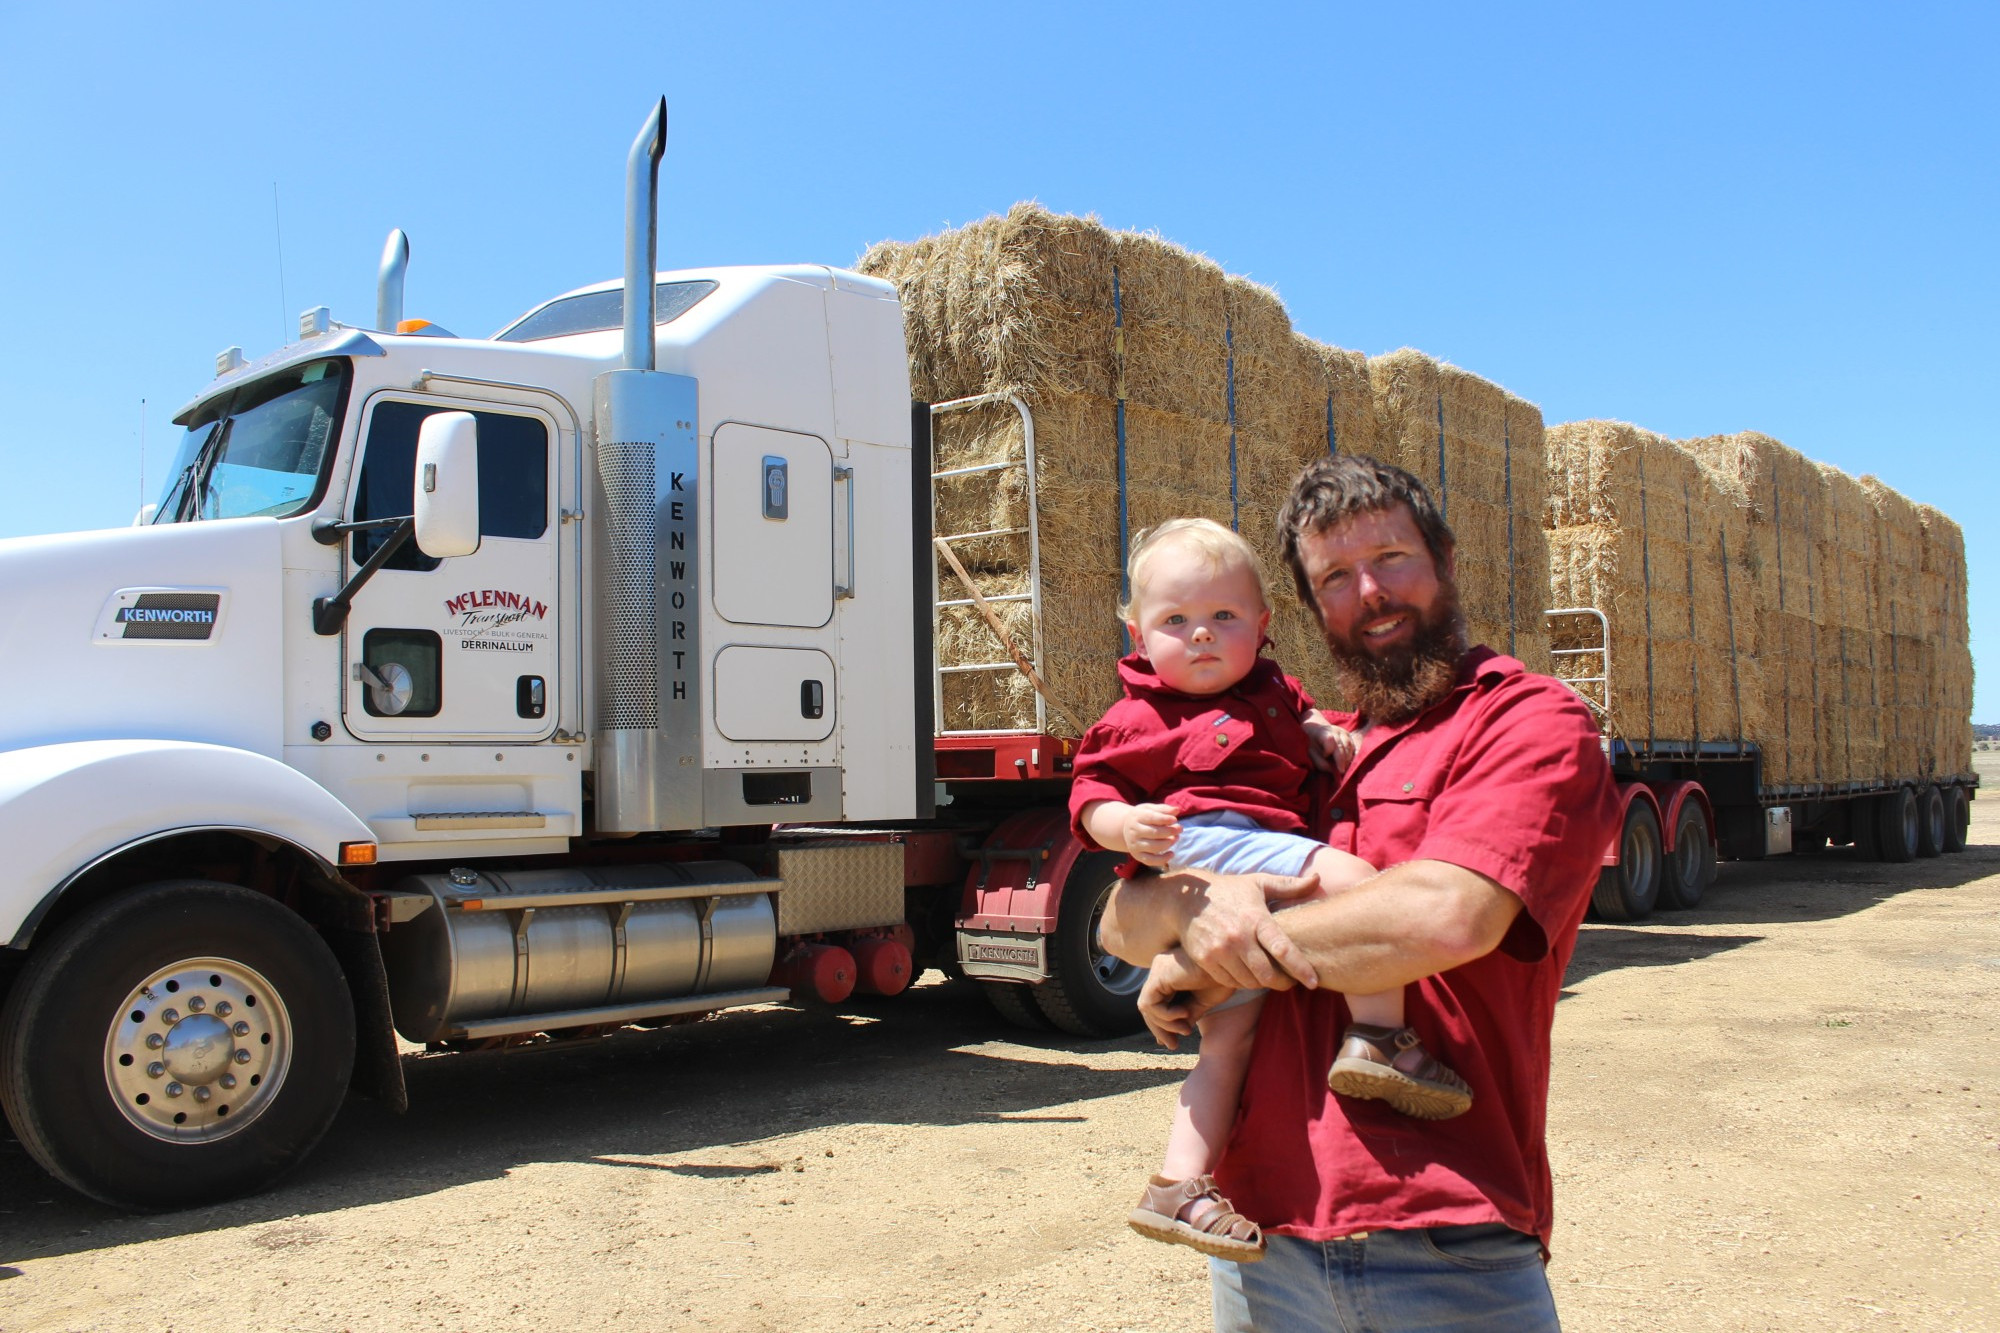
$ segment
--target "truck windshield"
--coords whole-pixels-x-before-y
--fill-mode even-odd
[[[205,406],[187,428],[152,520],[155,524],[251,516],[282,516],[298,512],[313,502],[341,420],[350,376],[349,362],[342,358],[307,363],[244,386]]]

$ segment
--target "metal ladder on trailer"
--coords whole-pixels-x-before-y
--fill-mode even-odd
[[[1030,608],[1029,644],[1014,645],[1034,671],[1026,674],[1016,660],[946,665],[934,647],[934,723],[937,735],[1038,735],[1048,733],[1048,703],[1041,689],[1033,689],[1034,722],[1031,727],[992,729],[947,729],[945,725],[944,677],[949,674],[1012,672],[1039,676],[1045,669],[1041,598],[1041,580],[1033,415],[1019,395],[989,392],[932,405],[933,420],[942,414],[1007,404],[1020,415],[1023,435],[1022,456],[998,462],[933,471],[933,485],[952,478],[1016,469],[1024,472],[1026,524],[964,533],[936,534],[934,540],[942,548],[983,538],[1026,535],[1028,547],[1027,592],[944,598],[933,559],[933,644],[945,609],[1027,601]]]
[[[1570,675],[1558,670],[1556,676],[1578,694],[1596,715],[1600,731],[1609,741],[1611,734],[1611,699],[1608,620],[1602,611],[1592,606],[1546,610],[1545,616],[1553,636],[1559,618],[1567,618],[1565,624],[1584,626],[1595,630],[1595,643],[1586,642],[1580,647],[1549,649],[1559,668],[1563,659],[1595,659],[1596,675]],[[1578,664],[1588,671],[1593,664],[1585,661]]]

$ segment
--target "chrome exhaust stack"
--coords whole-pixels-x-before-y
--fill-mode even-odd
[[[381,332],[395,333],[403,318],[405,281],[410,251],[407,235],[398,227],[389,232],[381,258],[378,273],[376,328]]]
[[[663,96],[635,139],[628,156],[623,318],[624,366],[628,369],[651,371],[657,366],[655,349],[657,240],[657,195],[658,173],[666,142],[668,110]]]
[[[593,383],[593,415],[597,473],[602,493],[596,548],[598,693],[596,718],[595,827],[602,832],[628,833],[703,828],[702,677],[699,641],[697,384],[693,378],[656,371],[657,179],[666,139],[667,108],[663,97],[644,124],[629,153],[623,309],[623,368],[601,373]]]

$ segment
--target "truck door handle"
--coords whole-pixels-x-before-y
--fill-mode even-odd
[[[819,719],[823,717],[824,709],[824,683],[816,679],[808,679],[801,682],[800,691],[800,708],[801,716],[808,719]]]
[[[856,594],[856,572],[855,483],[853,467],[836,465],[833,472],[835,484],[844,484],[846,495],[845,580],[836,584],[834,590],[835,600],[852,599]]]

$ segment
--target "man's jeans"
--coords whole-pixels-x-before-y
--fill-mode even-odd
[[[1359,1237],[1320,1242],[1270,1235],[1265,1260],[1248,1266],[1211,1259],[1214,1326],[1218,1333],[1557,1333],[1559,1324],[1536,1239],[1498,1224],[1371,1232]]]

